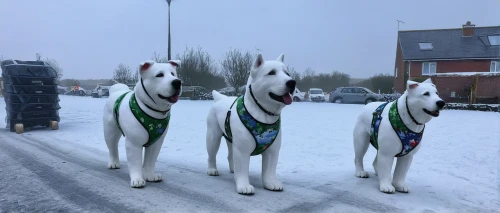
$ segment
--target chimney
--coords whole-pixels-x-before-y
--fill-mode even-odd
[[[469,37],[473,36],[474,32],[474,27],[476,26],[470,23],[472,22],[468,21],[467,21],[465,25],[462,25],[462,36],[465,37]]]

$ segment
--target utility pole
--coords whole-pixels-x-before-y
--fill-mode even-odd
[[[168,60],[171,60],[171,42],[170,25],[170,5],[172,0],[166,0],[168,4]]]

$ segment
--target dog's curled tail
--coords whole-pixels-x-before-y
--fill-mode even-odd
[[[212,91],[212,97],[213,95],[214,102],[216,102],[226,97],[228,97],[224,95],[215,90]]]
[[[125,91],[129,91],[130,90],[128,86],[124,84],[119,83],[114,85],[109,88],[109,93],[110,95],[116,92],[123,91],[121,92]]]

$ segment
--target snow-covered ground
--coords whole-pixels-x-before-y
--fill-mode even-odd
[[[205,125],[206,116],[212,101],[195,101],[181,100],[173,108],[169,132],[158,160],[157,170],[162,173],[165,180],[159,183],[147,183],[144,189],[133,189],[129,187],[129,179],[123,138],[120,143],[120,157],[122,166],[120,170],[107,170],[108,151],[103,138],[101,115],[105,99],[83,97],[61,96],[60,129],[55,131],[44,129],[29,130],[19,135],[0,128],[0,212],[54,211],[123,212],[163,211],[188,212],[500,212],[500,113],[446,110],[427,125],[422,147],[414,159],[406,180],[412,191],[408,194],[399,193],[385,194],[380,192],[371,164],[376,152],[371,147],[365,158],[365,165],[371,176],[367,179],[356,178],[354,174],[352,132],[357,114],[363,105],[320,103],[295,103],[285,108],[282,117],[283,142],[277,172],[285,187],[284,192],[271,192],[264,189],[261,180],[261,157],[252,157],[250,168],[251,183],[257,188],[253,196],[244,196],[236,193],[233,177],[228,168],[226,144],[222,143],[218,156],[219,177],[211,177],[206,174]],[[4,128],[5,102],[0,97],[0,126]]]

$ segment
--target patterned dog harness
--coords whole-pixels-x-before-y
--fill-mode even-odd
[[[261,154],[268,148],[272,145],[276,138],[279,132],[280,128],[280,122],[281,118],[279,117],[277,121],[272,124],[268,124],[257,121],[253,116],[249,113],[244,105],[244,96],[240,96],[234,101],[229,110],[226,117],[225,122],[225,132],[227,133],[222,135],[232,144],[232,134],[230,125],[230,121],[231,109],[235,103],[238,116],[243,124],[252,135],[256,143],[256,147],[250,156],[253,156]]]
[[[143,111],[139,106],[135,97],[135,93],[132,93],[131,98],[130,96],[129,106],[132,112],[132,113],[139,122],[145,128],[148,133],[148,141],[142,147],[148,147],[152,145],[161,137],[168,126],[170,117],[170,111],[166,118],[162,119],[157,119],[150,116]],[[121,132],[124,137],[125,135],[120,126],[118,118],[119,118],[119,108],[123,99],[130,91],[121,95],[116,101],[114,105],[113,111],[115,119],[117,123],[118,127]]]
[[[391,106],[389,113],[389,120],[394,130],[398,136],[402,144],[402,151],[394,157],[403,157],[409,153],[418,146],[421,141],[425,127],[420,133],[413,132],[404,124],[399,114],[397,106],[397,99]],[[389,103],[384,103],[377,108],[373,114],[371,129],[370,142],[374,148],[378,149],[378,132],[382,117],[381,115],[385,107]]]

